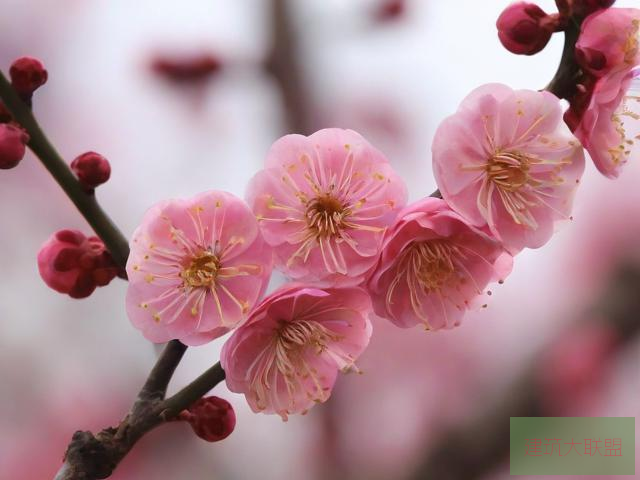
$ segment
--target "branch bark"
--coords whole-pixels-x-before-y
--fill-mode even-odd
[[[73,174],[68,166],[47,138],[33,114],[30,107],[22,101],[2,72],[0,72],[0,98],[17,123],[25,129],[30,137],[28,146],[51,174],[93,229],[98,236],[102,239],[117,265],[124,268],[129,254],[129,248],[127,240],[100,206],[96,200],[95,194],[86,192]]]
[[[304,80],[304,70],[301,63],[301,56],[298,51],[300,44],[296,34],[295,27],[291,19],[292,14],[288,0],[271,0],[272,43],[271,51],[266,63],[266,69],[272,75],[280,90],[285,112],[288,133],[297,133],[309,136],[313,131],[311,112],[313,110],[311,97]]]
[[[165,398],[168,383],[188,347],[176,340],[172,340],[166,346],[140,391],[128,415],[115,427],[106,428],[95,435],[87,431],[76,431],[65,454],[63,463],[54,480],[86,480],[103,479],[109,477],[117,466],[133,447],[145,434],[165,422],[173,420],[184,410],[223,380],[226,376],[219,363],[216,364],[191,383],[170,398]]]
[[[96,434],[86,431],[75,432],[64,456],[64,462],[54,480],[90,480],[107,478],[140,438],[148,432],[164,422],[173,420],[185,409],[225,379],[225,374],[219,362],[170,398],[165,398],[168,384],[188,347],[177,340],[172,340],[167,344],[138,394],[130,411],[117,427],[106,428]],[[0,71],[0,98],[17,123],[25,129],[30,137],[28,145],[40,160],[105,244],[117,264],[124,269],[129,253],[128,241],[98,204],[94,194],[86,192],[46,136],[34,116],[29,105],[22,101],[4,75]]]

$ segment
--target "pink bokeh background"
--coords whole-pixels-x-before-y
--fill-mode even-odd
[[[450,429],[471,422],[504,395],[513,379],[531,365],[550,368],[544,348],[553,343],[561,352],[573,349],[574,337],[565,330],[587,316],[619,264],[640,262],[640,196],[640,160],[628,163],[619,180],[607,180],[589,162],[575,200],[574,217],[543,249],[521,252],[506,283],[493,289],[488,308],[468,315],[458,329],[434,333],[401,329],[375,318],[372,341],[358,365],[366,374],[340,377],[330,402],[284,424],[279,417],[253,414],[243,398],[220,385],[213,391],[233,403],[237,416],[236,432],[223,442],[210,444],[197,439],[186,424],[165,425],[144,439],[112,478],[197,479],[292,478],[409,479],[409,474]],[[261,166],[270,144],[286,131],[281,95],[274,80],[258,66],[268,50],[270,35],[268,3],[261,0],[168,2],[109,0],[0,0],[0,67],[6,72],[12,59],[26,54],[42,58],[49,71],[49,83],[36,94],[34,110],[63,157],[70,159],[90,149],[109,157],[113,170],[111,180],[97,191],[100,202],[128,237],[150,205],[162,199],[218,188],[243,197],[247,182]],[[72,227],[90,233],[84,221],[31,153],[17,168],[0,174],[0,477],[25,480],[52,477],[75,429],[98,429],[119,421],[154,361],[156,350],[128,321],[124,309],[125,282],[116,280],[84,301],[73,300],[48,289],[37,275],[37,250],[53,231]],[[516,57],[499,46],[494,24],[507,0],[409,1],[404,16],[383,24],[373,21],[374,0],[309,0],[293,5],[311,111],[318,127],[334,126],[355,129],[385,153],[408,185],[410,201],[434,191],[430,146],[436,127],[476,85],[498,81],[516,88],[540,89],[553,77],[563,42],[557,34],[543,52],[533,57]],[[608,368],[586,389],[586,396],[567,403],[562,416],[637,416],[640,412],[640,342],[632,339],[613,355],[602,357]],[[208,82],[176,86],[155,75],[148,66],[157,54],[183,55],[205,51],[220,56],[225,67]],[[189,350],[170,387],[175,391],[218,360],[224,338]],[[482,478],[499,479],[508,477],[508,463],[497,464]],[[618,6],[637,6],[636,0],[620,0]],[[537,2],[549,13],[554,1]],[[587,345],[585,356],[602,351]]]

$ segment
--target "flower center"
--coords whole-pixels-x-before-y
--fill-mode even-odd
[[[459,253],[456,248],[448,242],[437,240],[415,243],[411,251],[410,265],[419,283],[427,293],[439,290],[450,280],[456,269],[453,263],[453,257]]]
[[[344,226],[344,222],[347,216],[351,213],[350,209],[345,207],[340,201],[330,194],[325,194],[309,201],[305,214],[306,216],[308,227],[317,237],[327,237],[335,235],[339,232],[340,228]]]
[[[638,35],[640,28],[640,20],[634,19],[631,26],[627,39],[623,48],[624,54],[624,59],[626,63],[631,64],[635,63],[639,48],[639,44]]]
[[[620,144],[609,149],[612,160],[615,165],[622,165],[626,162],[640,141],[640,96],[639,81],[636,77],[633,81],[627,93],[616,111],[611,118],[613,125],[620,137]]]
[[[519,152],[512,152],[508,151],[504,152],[498,151],[489,160],[486,166],[486,171],[489,178],[495,185],[504,191],[514,192],[518,190],[529,182],[530,158]]]
[[[197,288],[202,287],[213,287],[220,267],[220,262],[217,256],[208,251],[204,251],[199,255],[191,259],[189,263],[180,274],[185,287]]]
[[[317,322],[303,320],[294,322],[282,322],[282,324],[276,333],[277,351],[282,355],[277,355],[277,359],[285,362],[277,364],[280,371],[284,373],[288,370],[287,366],[292,368],[291,361],[291,354],[295,356],[301,353],[304,348],[308,346],[313,346],[317,354],[324,352],[327,348],[328,343],[332,341],[336,341],[340,339],[339,335],[334,334]]]

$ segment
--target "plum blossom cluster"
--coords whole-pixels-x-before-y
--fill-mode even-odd
[[[234,330],[222,349],[221,361],[230,390],[244,394],[254,412],[277,413],[284,419],[328,399],[339,372],[359,372],[356,362],[370,341],[372,312],[404,328],[419,325],[435,330],[457,326],[467,310],[484,305],[487,284],[503,280],[511,271],[513,255],[525,247],[539,247],[549,239],[556,223],[569,215],[572,197],[584,165],[581,147],[563,122],[559,99],[546,92],[514,91],[503,85],[488,85],[473,92],[437,132],[433,152],[434,167],[443,198],[428,197],[407,206],[407,189],[384,155],[353,130],[325,129],[310,136],[288,135],[275,142],[267,156],[264,169],[257,173],[247,188],[247,204],[230,194],[212,190],[184,200],[167,200],[151,208],[134,234],[127,269],[130,281],[126,307],[133,323],[149,340],[160,342],[176,338],[189,345],[199,345]],[[291,280],[259,302],[273,266]]]
[[[597,12],[586,18],[582,25],[580,37],[576,45],[576,57],[583,69],[580,87],[571,99],[571,107],[566,114],[567,122],[586,149],[600,172],[613,179],[618,176],[622,167],[632,158],[636,158],[640,152],[640,90],[638,83],[640,79],[640,9],[616,9],[612,8]]]
[[[565,93],[513,89],[503,84],[488,84],[473,90],[438,128],[432,146],[433,168],[439,191],[407,205],[407,189],[385,156],[355,131],[329,128],[308,136],[286,135],[273,143],[263,167],[248,184],[246,202],[229,193],[213,190],[185,199],[164,200],[150,209],[132,236],[126,270],[130,281],[125,305],[131,322],[152,343],[177,339],[188,345],[201,345],[232,332],[222,349],[221,362],[230,391],[244,394],[253,411],[278,414],[284,419],[327,400],[340,372],[361,372],[356,364],[371,339],[373,314],[404,328],[419,326],[431,331],[457,327],[468,311],[486,306],[487,287],[494,282],[502,283],[511,271],[514,256],[526,248],[538,248],[547,243],[560,224],[571,218],[572,202],[585,167],[584,147],[603,174],[616,177],[621,166],[637,152],[640,97],[633,93],[640,57],[638,48],[639,10],[610,8],[610,1],[558,1],[559,14],[548,15],[533,4],[519,3],[508,8],[498,20],[499,38],[511,52],[530,55],[544,48],[552,33],[583,23],[575,53],[580,68]],[[77,297],[108,278],[85,257],[94,247],[78,231],[52,237],[38,259],[42,276],[51,287]],[[236,416],[221,400],[204,399],[182,415],[203,438],[214,442],[232,431]],[[91,151],[73,162],[72,168],[88,191],[109,177],[110,167]],[[274,267],[286,277],[288,282],[263,298]],[[564,112],[560,97],[570,100],[570,109]],[[103,245],[94,252],[105,254]]]
[[[640,10],[633,8],[609,8],[615,2],[611,0],[558,0],[559,14],[546,15],[537,5],[524,2],[515,3],[504,11],[497,22],[498,34],[501,42],[509,51],[519,54],[534,54],[544,48],[553,32],[568,28],[569,24],[580,25],[579,37],[575,45],[575,59],[580,69],[572,74],[572,81],[562,96],[570,101],[570,107],[565,114],[565,121],[586,150],[599,171],[611,179],[617,177],[625,163],[638,155],[640,139],[640,89],[638,85],[640,74]]]

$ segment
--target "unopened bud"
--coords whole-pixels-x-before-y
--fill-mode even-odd
[[[560,18],[548,15],[537,5],[525,2],[518,2],[507,7],[499,17],[496,24],[500,41],[506,49],[515,54],[532,55],[542,50],[547,44],[552,34],[559,26]]]
[[[23,129],[11,124],[2,123],[0,126],[0,169],[11,169],[18,165],[25,155],[26,145],[29,140],[29,136]]]
[[[62,230],[51,236],[41,248],[38,254],[38,266],[41,277],[49,287],[61,293],[67,294],[73,298],[83,298],[88,296],[99,286],[105,286],[117,275],[118,269],[105,247],[103,242],[97,237],[86,237],[81,232],[74,230]]]
[[[377,20],[382,22],[395,20],[401,17],[405,13],[406,7],[406,0],[383,0],[381,4],[378,7],[375,13],[375,16]]]
[[[599,10],[608,8],[612,6],[615,2],[615,0],[573,0],[572,5],[572,14],[578,17],[584,17],[589,15],[594,12]]]
[[[236,422],[236,417],[233,408],[229,402],[221,398],[214,396],[201,398],[180,414],[178,418],[188,422],[196,434],[201,438],[207,441],[212,442],[220,441],[227,437],[233,432]]]
[[[206,81],[212,78],[215,74],[219,73],[223,66],[222,60],[213,54],[205,53],[204,54],[192,56],[159,56],[153,59],[151,64],[151,68],[153,72],[169,81],[179,84],[198,84]]]
[[[106,182],[110,178],[111,170],[110,164],[106,158],[99,154],[94,152],[88,152],[79,156],[72,161],[70,165],[71,169],[76,175],[81,183],[88,189],[92,189]]]
[[[14,88],[21,97],[25,100],[30,100],[34,91],[46,83],[48,77],[48,73],[41,61],[32,57],[21,57],[13,62],[10,68],[10,72],[11,82]]]

